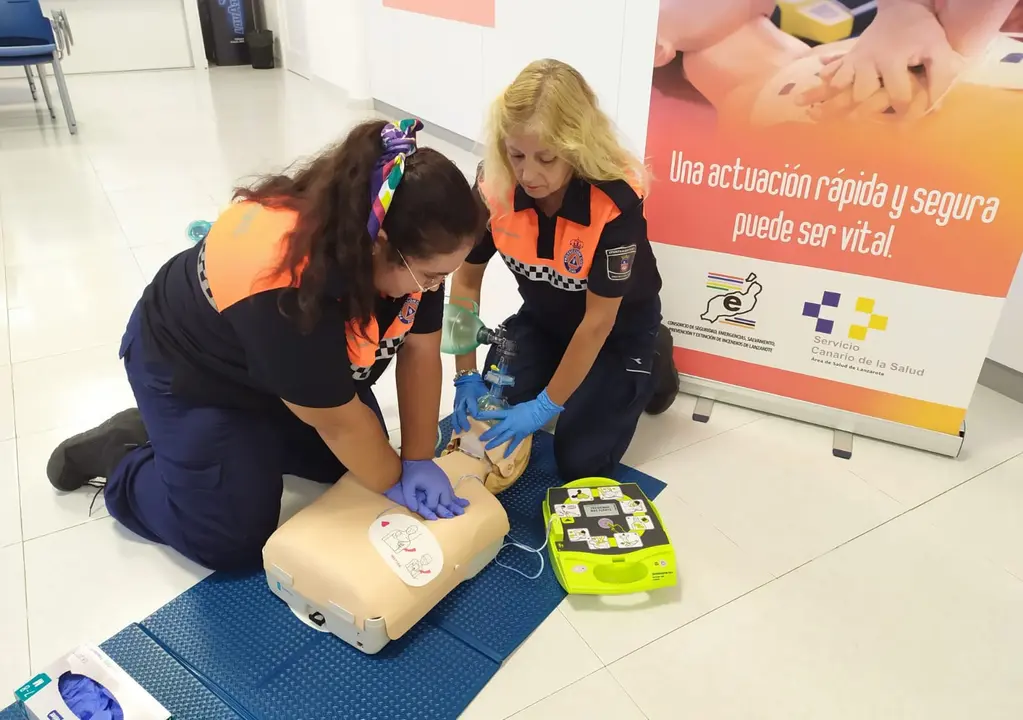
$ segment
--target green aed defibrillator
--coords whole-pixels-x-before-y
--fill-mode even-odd
[[[675,585],[677,581],[676,560],[667,532],[654,505],[636,483],[621,483],[605,478],[587,478],[549,489],[543,504],[544,521],[550,529],[549,548],[550,560],[558,581],[569,594],[607,595],[646,592]]]

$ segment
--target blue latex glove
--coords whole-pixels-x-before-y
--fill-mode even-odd
[[[121,707],[110,691],[97,682],[88,677],[69,672],[65,672],[58,680],[58,690],[62,699],[69,709],[79,718],[94,720],[123,720],[124,715]]]
[[[452,420],[454,432],[468,432],[470,428],[469,417],[475,417],[478,407],[479,399],[488,393],[488,388],[478,372],[455,379],[454,383],[456,390]]]
[[[481,440],[488,443],[485,449],[492,450],[510,441],[504,457],[509,457],[523,440],[544,427],[565,409],[551,401],[546,389],[534,400],[519,404],[509,409],[483,412],[478,415],[479,420],[498,420],[497,424],[480,436]]]
[[[410,461],[402,461],[403,470],[401,480],[384,494],[388,499],[417,513],[427,520],[435,520],[464,514],[464,508],[469,505],[469,501],[455,495],[447,475],[432,460]]]

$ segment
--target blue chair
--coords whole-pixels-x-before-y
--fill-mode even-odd
[[[52,118],[56,118],[49,90],[44,66],[51,63],[71,135],[77,133],[77,124],[60,61],[60,53],[52,24],[43,13],[38,0],[0,0],[0,66],[24,66],[32,86],[30,66],[36,66],[44,96]]]
[[[35,83],[32,74],[31,70],[31,66],[26,65],[24,68],[25,72],[28,82],[33,101],[37,101],[37,93]]]

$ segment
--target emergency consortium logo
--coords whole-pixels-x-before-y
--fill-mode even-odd
[[[754,351],[759,354],[773,354],[776,345],[773,339],[758,336],[755,315],[764,287],[753,272],[745,276],[718,272],[707,272],[706,277],[706,288],[712,292],[706,302],[696,306],[703,309],[697,322],[667,321],[673,332],[695,339],[729,346],[742,351]]]
[[[757,280],[756,273],[751,273],[744,278],[723,273],[708,272],[706,287],[714,292],[707,302],[706,309],[700,316],[701,320],[712,324],[719,323],[748,330],[756,327],[756,320],[752,316],[764,287]]]

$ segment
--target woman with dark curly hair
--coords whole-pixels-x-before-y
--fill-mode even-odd
[[[101,426],[65,441],[54,452],[47,468],[50,481],[61,492],[88,486],[102,488],[110,514],[138,535],[171,547],[213,570],[259,567],[262,547],[278,525],[284,473],[332,483],[349,469],[359,482],[431,520],[461,514],[466,501],[455,497],[446,475],[433,463],[441,389],[440,335],[445,278],[462,264],[485,222],[472,189],[459,169],[439,152],[416,147],[417,120],[399,123],[369,122],[356,127],[340,145],[329,149],[292,174],[271,176],[241,191],[199,244],[171,259],[150,284],[129,320],[120,351],[139,408],[119,413]],[[394,355],[402,433],[401,455],[391,449],[372,387]]]

